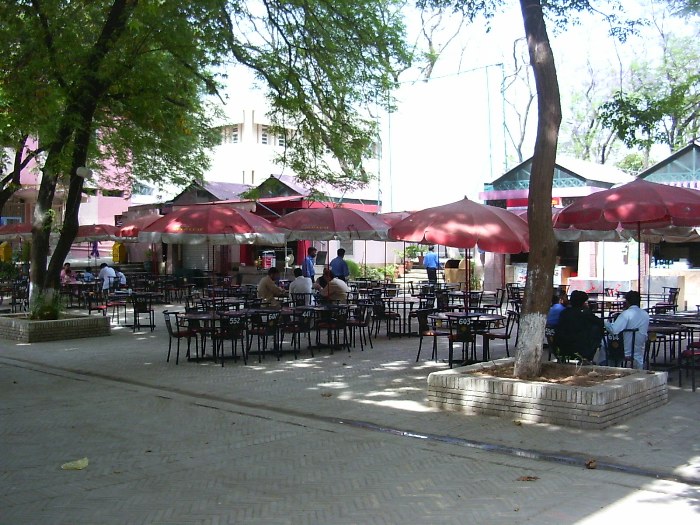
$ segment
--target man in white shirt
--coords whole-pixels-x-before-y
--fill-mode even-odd
[[[625,357],[628,358],[632,356],[632,341],[634,335],[634,357],[633,368],[643,369],[643,365],[645,346],[648,334],[649,321],[649,317],[648,313],[640,308],[641,299],[640,294],[636,291],[628,291],[625,295],[625,308],[615,320],[613,323],[607,322],[605,324],[606,329],[609,333],[618,334],[627,329],[637,329],[637,333],[625,332],[623,335],[623,340]]]
[[[321,291],[321,296],[330,301],[343,303],[347,303],[348,294],[350,290],[347,283],[338,278],[331,272],[330,275],[330,279],[325,287]]]
[[[307,294],[304,303],[307,305],[311,304],[312,284],[311,279],[303,276],[302,268],[295,268],[294,273],[295,279],[289,284],[289,292],[293,299],[295,294]]]
[[[102,280],[102,289],[103,293],[107,293],[116,278],[116,273],[113,268],[109,266],[105,263],[100,264],[100,270],[98,274],[98,278]]]

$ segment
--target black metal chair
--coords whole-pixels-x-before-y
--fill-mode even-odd
[[[315,312],[310,307],[296,312],[291,316],[284,320],[280,326],[280,344],[283,344],[285,334],[291,334],[292,338],[291,342],[296,360],[298,351],[301,345],[301,336],[306,333],[308,341],[308,347],[311,352],[311,357],[314,357],[311,342],[311,332],[313,328],[313,323],[315,316]]]
[[[433,341],[431,358],[437,361],[438,337],[450,338],[450,331],[437,326],[436,320],[430,318],[431,314],[435,313],[435,309],[429,308],[427,309],[419,309],[415,311],[418,324],[419,342],[419,346],[416,358],[416,362],[419,361],[424,337],[432,337]]]
[[[153,297],[149,295],[132,294],[131,299],[132,309],[134,317],[134,322],[132,328],[133,331],[139,330],[143,327],[149,327],[152,332],[155,327],[155,311],[153,305]],[[146,315],[148,319],[148,324],[144,325],[141,324],[141,315]]]
[[[280,312],[271,312],[262,314],[259,313],[252,316],[248,332],[248,342],[246,351],[249,355],[253,339],[256,338],[257,342],[257,351],[260,363],[264,353],[267,351],[269,337],[273,337],[273,347],[277,352],[277,358],[280,359],[279,351],[279,335],[278,331],[280,316]]]
[[[187,339],[187,357],[190,357],[191,339],[195,339],[197,358],[199,355],[197,337],[196,333],[181,324],[178,313],[165,310],[163,313],[166,327],[169,335],[168,352],[166,362],[169,362],[173,338],[177,340],[176,360],[176,364],[179,364],[180,342],[183,339]],[[173,319],[176,321],[173,327]]]
[[[356,347],[356,332],[358,330],[361,349],[362,352],[367,341],[368,341],[371,349],[373,346],[371,334],[372,316],[372,307],[368,304],[361,304],[354,310],[354,317],[348,319],[347,325],[350,331],[350,340],[353,347]]]

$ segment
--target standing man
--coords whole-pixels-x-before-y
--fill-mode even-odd
[[[424,266],[427,272],[428,280],[431,284],[436,285],[437,283],[437,271],[440,267],[439,258],[438,254],[434,250],[434,246],[430,246],[427,253],[424,258]]]
[[[302,266],[302,272],[304,277],[310,278],[313,283],[315,280],[315,261],[317,253],[317,249],[313,246],[308,248],[307,252],[307,256],[304,260]]]
[[[347,262],[343,259],[346,252],[342,247],[337,250],[337,257],[333,259],[330,263],[330,268],[333,274],[339,279],[343,281],[347,282],[349,274],[349,270]]]
[[[608,332],[616,335],[627,329],[637,330],[636,335],[628,332],[623,334],[623,339],[624,353],[626,358],[632,358],[632,340],[634,335],[634,351],[632,367],[636,369],[642,369],[644,364],[645,345],[648,335],[649,321],[649,317],[648,313],[640,308],[641,296],[637,291],[632,290],[625,293],[625,303],[623,311],[618,316],[613,323],[606,322],[605,326]]]

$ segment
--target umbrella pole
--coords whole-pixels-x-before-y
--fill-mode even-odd
[[[637,224],[637,229],[638,239],[637,237],[638,245],[638,292],[641,297],[641,263],[642,265],[641,256],[641,236],[640,232],[641,226],[639,221]]]

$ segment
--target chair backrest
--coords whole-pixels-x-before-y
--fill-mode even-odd
[[[506,290],[502,288],[498,288],[496,292],[496,294],[495,305],[499,308],[501,308],[505,299],[506,295]]]
[[[626,329],[616,334],[606,334],[606,339],[605,337],[608,364],[614,363],[615,364],[623,362],[625,358],[625,349],[624,336],[627,332],[632,334],[631,343],[631,359],[634,360],[634,351],[637,329]]]
[[[175,337],[175,334],[172,325],[171,316],[175,315],[174,314],[167,310],[163,311],[163,312],[165,323],[168,333],[170,337]]]
[[[428,317],[434,310],[429,308],[425,309],[419,309],[415,311],[416,316],[418,323],[418,330],[420,334],[430,330],[430,325]]]
[[[450,304],[450,299],[447,291],[445,290],[437,293],[436,296],[437,309],[441,311],[448,311]]]
[[[134,294],[131,299],[134,312],[137,313],[147,313],[153,310],[152,301],[152,297],[148,296]]]
[[[668,303],[674,305],[672,306],[677,306],[678,298],[680,290],[680,288],[669,288],[668,297]]]
[[[513,329],[517,325],[519,325],[520,315],[517,311],[512,310],[508,310],[506,316],[507,314],[506,325],[506,329],[505,331],[510,339]]]
[[[466,317],[458,317],[450,320],[450,331],[452,340],[460,342],[471,342],[473,338],[471,320]]]

